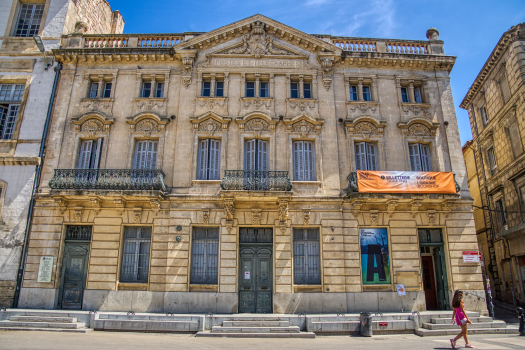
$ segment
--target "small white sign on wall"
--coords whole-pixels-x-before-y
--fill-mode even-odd
[[[475,263],[480,262],[480,255],[478,251],[463,251],[463,262],[466,263]]]
[[[245,271],[244,279],[245,278],[247,280],[251,279],[250,278],[250,271]]]
[[[46,283],[51,282],[53,266],[53,257],[51,256],[43,256],[40,260],[37,282],[41,282]]]
[[[404,285],[402,284],[397,284],[396,287],[397,291],[399,296],[403,296],[406,295],[406,291]]]

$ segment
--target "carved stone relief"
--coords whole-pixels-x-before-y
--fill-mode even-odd
[[[160,109],[165,106],[164,105],[165,103],[164,99],[137,99],[136,104],[139,110],[149,110]]]
[[[269,131],[269,123],[264,120],[260,118],[255,118],[248,121],[244,124],[244,130],[247,131],[252,131],[256,132]]]
[[[361,135],[365,138],[369,138],[371,134],[372,135],[377,135],[379,134],[378,129],[376,126],[369,122],[360,122],[355,125],[354,130],[354,134],[357,135]]]
[[[201,98],[200,100],[199,98],[197,102],[200,108],[206,108],[210,110],[215,110],[213,109],[219,108],[225,105],[226,103],[225,99],[223,98],[218,99],[212,98]]]
[[[261,223],[261,209],[253,209],[252,212],[252,224],[255,225],[260,225]]]
[[[209,136],[211,136],[216,132],[221,130],[222,126],[222,124],[211,118],[208,119],[198,124],[198,130],[206,132]]]
[[[92,99],[86,99],[81,101],[81,106],[86,109],[92,111],[105,109],[109,108],[112,101],[108,100]]]
[[[243,104],[244,109],[249,109],[251,106],[251,109],[258,110],[271,110],[272,104],[273,101],[269,99],[253,98],[243,98],[242,104]]]
[[[135,126],[135,130],[136,132],[140,132],[144,134],[144,136],[148,137],[150,136],[152,132],[159,132],[159,124],[155,121],[151,119],[146,119],[139,121]]]
[[[289,102],[291,108],[297,111],[298,110],[303,112],[309,110],[307,111],[312,111],[316,108],[316,103],[317,102],[313,101],[292,100]]]
[[[403,112],[408,115],[410,111],[411,112],[416,116],[423,116],[427,118],[431,117],[428,106],[405,105],[404,105],[402,107]]]
[[[431,130],[426,126],[422,124],[418,123],[413,123],[415,124],[410,125],[408,129],[408,135],[417,137],[432,136]]]
[[[376,112],[378,105],[375,103],[349,103],[349,109],[351,112],[355,112],[358,110],[362,113],[372,112]]]
[[[312,123],[305,121],[307,120],[303,120],[301,121],[293,124],[291,130],[293,132],[299,133],[302,138],[307,137],[309,134],[314,132],[315,128],[315,127]]]
[[[82,124],[78,131],[84,132],[88,133],[90,137],[94,137],[97,132],[102,132],[107,131],[109,130],[105,130],[104,124],[100,121],[96,119],[90,119],[88,120]],[[109,124],[105,126],[109,129]]]
[[[209,210],[203,210],[203,224],[207,225],[209,224],[210,212]]]

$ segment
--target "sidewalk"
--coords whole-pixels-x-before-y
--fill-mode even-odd
[[[505,321],[509,325],[519,325],[518,315],[516,309],[519,307],[512,304],[508,304],[497,300],[493,300],[495,319]]]

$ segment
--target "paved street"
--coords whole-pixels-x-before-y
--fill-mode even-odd
[[[193,335],[156,334],[148,333],[94,332],[83,334],[48,332],[0,331],[0,349],[49,349],[56,350],[95,349],[99,350],[108,349],[114,350],[119,349],[175,349],[179,350],[186,349],[196,350],[201,349],[255,349],[259,348],[274,349],[356,349],[377,350],[410,349],[450,349],[449,337],[421,337],[413,335],[399,335],[375,336],[368,338],[357,336],[324,336],[313,339],[263,339],[197,338]],[[474,335],[469,338],[476,349],[495,350],[525,349],[525,338],[514,335]],[[459,341],[457,345],[464,346],[463,342]]]

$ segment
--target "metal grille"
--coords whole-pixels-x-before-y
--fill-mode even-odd
[[[287,171],[270,171],[248,170],[226,170],[220,187],[224,190],[240,190],[263,191],[290,191],[292,188],[292,184],[289,178]]]
[[[319,235],[318,229],[294,229],[293,234],[294,273],[294,284],[321,284],[320,267],[320,258]]]
[[[191,284],[218,284],[218,258],[219,236],[219,228],[193,228],[192,249],[192,257],[190,279]]]
[[[425,228],[421,229],[418,229],[419,241],[421,243],[443,243],[443,239],[442,230],[438,228],[431,229]]]
[[[123,282],[148,282],[148,277],[151,235],[151,227],[125,227],[124,236],[124,243],[120,281]]]
[[[273,230],[270,228],[240,228],[240,243],[273,243]]]
[[[68,226],[66,231],[66,235],[65,240],[67,241],[71,240],[78,241],[91,241],[92,226]]]

